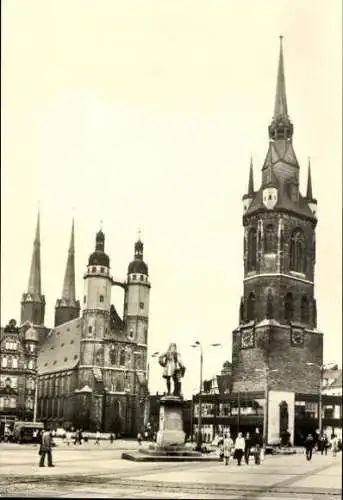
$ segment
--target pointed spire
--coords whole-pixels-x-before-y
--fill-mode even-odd
[[[254,184],[253,167],[253,159],[251,155],[250,167],[249,174],[248,190],[248,194],[254,194]]]
[[[274,140],[289,139],[293,136],[293,126],[290,121],[288,115],[288,111],[285,78],[283,48],[283,36],[280,36],[280,47],[278,71],[277,78],[276,93],[275,98],[274,113],[271,125],[269,127],[269,137]]]
[[[62,299],[65,299],[69,301],[75,301],[75,295],[76,297],[75,288],[75,256],[74,235],[74,217],[72,220],[71,238],[68,253],[67,261],[64,279],[63,286],[62,295]]]
[[[306,198],[309,200],[313,200],[312,186],[311,173],[311,168],[310,157],[308,160],[308,174],[307,187]]]
[[[28,286],[28,294],[34,294],[41,295],[41,273],[40,250],[40,212],[38,212],[35,239],[34,241],[32,258],[30,272]]]
[[[277,80],[276,95],[275,99],[274,116],[275,117],[279,116],[288,117],[287,101],[286,92],[285,76],[284,69],[283,46],[283,36],[280,36],[280,45],[279,62]]]

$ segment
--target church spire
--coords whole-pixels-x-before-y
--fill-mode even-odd
[[[253,159],[251,155],[250,167],[249,172],[248,193],[248,194],[253,195],[254,193],[254,184],[253,167]]]
[[[289,139],[293,136],[293,126],[289,119],[287,102],[285,78],[284,64],[283,47],[283,36],[280,36],[280,47],[277,80],[275,100],[274,113],[271,125],[269,127],[269,135],[271,140]]]
[[[307,200],[313,200],[312,184],[311,173],[311,166],[310,159],[309,157],[308,164],[308,172],[307,189],[306,196]]]
[[[32,257],[27,291],[22,295],[21,308],[21,324],[22,324],[28,321],[34,325],[38,325],[40,326],[44,325],[45,305],[45,298],[41,291],[41,270],[40,247],[40,212],[38,212],[35,238],[34,240]]]
[[[57,300],[55,310],[55,327],[79,317],[80,307],[80,303],[76,300],[75,285],[75,254],[74,231],[74,217],[72,221],[71,235],[66,266],[63,284],[62,294],[62,298]]]
[[[33,248],[33,252],[32,256],[30,272],[28,286],[28,293],[35,295],[41,295],[41,271],[40,248],[40,213],[38,212],[35,238]]]
[[[64,279],[62,294],[62,298],[71,301],[75,301],[75,259],[74,236],[74,217],[72,220],[71,238],[68,253],[67,261]]]
[[[286,92],[285,75],[284,69],[283,46],[283,36],[280,36],[280,44],[279,61],[278,70],[276,91],[274,111],[274,118],[280,116],[284,117],[288,117],[287,100]]]

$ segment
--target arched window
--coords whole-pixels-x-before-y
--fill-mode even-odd
[[[247,320],[250,321],[254,320],[255,318],[255,301],[256,303],[255,295],[252,293],[250,293],[249,297],[248,295],[247,306]]]
[[[257,256],[257,236],[256,229],[252,228],[249,233],[248,238],[248,270],[255,270],[256,268]]]
[[[308,323],[309,321],[309,302],[307,297],[305,296],[303,296],[301,302],[301,322],[304,323]]]
[[[291,293],[287,293],[286,298],[285,296],[284,312],[284,316],[286,321],[292,321],[293,319],[294,306],[293,301],[293,296]]]
[[[305,271],[305,242],[303,233],[299,228],[291,235],[290,248],[290,269],[297,272],[302,273]]]
[[[272,253],[276,252],[276,235],[275,230],[273,225],[269,225],[265,228],[264,237],[264,252],[268,254],[268,253]]]
[[[123,366],[125,365],[125,352],[123,349],[120,354],[120,365]]]

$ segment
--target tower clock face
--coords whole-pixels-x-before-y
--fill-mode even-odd
[[[297,345],[298,346],[303,345],[304,341],[304,334],[302,330],[298,329],[293,329],[291,333],[291,341],[293,345]]]
[[[243,330],[241,333],[241,347],[242,349],[254,347],[254,333],[252,329],[248,329],[250,330]]]

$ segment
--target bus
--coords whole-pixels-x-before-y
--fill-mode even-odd
[[[13,429],[13,436],[12,438],[13,442],[22,443],[39,443],[39,438],[44,429],[44,424],[41,422],[35,422],[15,421]]]

